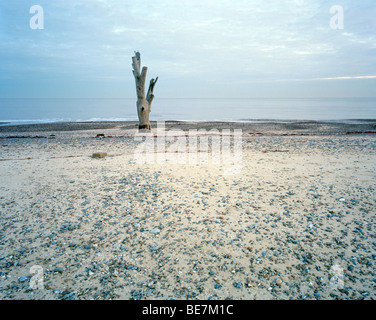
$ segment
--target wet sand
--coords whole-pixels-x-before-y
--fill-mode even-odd
[[[127,299],[192,299],[293,300],[375,299],[376,234],[375,230],[376,120],[361,124],[329,123],[322,122],[242,123],[208,122],[204,123],[166,122],[166,130],[181,135],[193,129],[218,130],[220,135],[227,130],[242,129],[240,171],[227,175],[223,163],[209,163],[162,161],[142,165],[135,160],[135,151],[141,142],[135,140],[136,122],[72,123],[14,126],[0,126],[0,299]],[[40,270],[43,280],[39,289],[30,288],[37,278],[34,270]],[[98,160],[91,157],[94,152],[107,152],[107,157]],[[166,144],[166,154],[173,153],[171,141]],[[153,134],[157,129],[157,124],[152,122]]]

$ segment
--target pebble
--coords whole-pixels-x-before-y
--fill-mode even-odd
[[[73,291],[73,292],[65,294],[61,299],[64,300],[74,300],[76,296],[77,292],[78,291]]]
[[[161,231],[159,230],[161,229],[155,228],[149,231],[151,232],[149,233],[153,234],[157,234]]]
[[[52,272],[63,273],[64,269],[65,268],[60,267],[56,267],[52,270],[54,271]]]
[[[18,281],[21,282],[21,283],[26,281],[29,280],[30,277],[28,276],[23,276],[19,278]]]

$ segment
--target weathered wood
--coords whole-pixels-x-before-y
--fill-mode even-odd
[[[150,80],[149,87],[147,94],[146,100],[148,101],[151,106],[151,104],[154,98],[154,94],[153,93],[154,87],[158,79],[158,76],[155,80],[153,79]]]
[[[158,78],[154,79],[151,79],[147,93],[147,95],[145,98],[145,82],[148,69],[145,67],[141,68],[141,58],[139,52],[135,52],[135,56],[132,57],[133,74],[135,78],[136,89],[137,97],[137,110],[139,122],[139,130],[151,130],[151,127],[149,119],[149,115],[151,111],[151,104],[154,98],[153,90]]]

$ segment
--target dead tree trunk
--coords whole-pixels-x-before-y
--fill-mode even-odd
[[[139,130],[143,129],[151,131],[151,127],[149,119],[149,115],[151,110],[151,104],[154,98],[153,91],[158,78],[154,79],[151,79],[147,93],[145,98],[145,82],[147,71],[147,67],[143,67],[141,72],[141,60],[139,52],[135,52],[135,56],[132,57],[133,74],[134,74],[136,84],[137,100],[137,108],[139,123]]]

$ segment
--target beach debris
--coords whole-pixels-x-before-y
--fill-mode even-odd
[[[351,132],[346,132],[346,135],[355,134],[376,134],[376,131],[355,131]]]
[[[100,152],[96,153],[93,153],[92,156],[94,158],[104,158],[108,155],[107,154],[106,152]]]
[[[100,140],[109,138],[113,138],[114,137],[110,135],[106,136],[104,135],[106,134],[98,134],[95,136],[91,138],[95,139],[99,139]]]
[[[45,136],[6,136],[4,137],[0,137],[0,139],[49,139],[53,137],[49,137],[49,138]]]
[[[289,150],[280,150],[274,149],[276,150],[264,150],[263,153],[271,152],[275,152],[275,153],[279,152],[284,153],[289,152]]]

